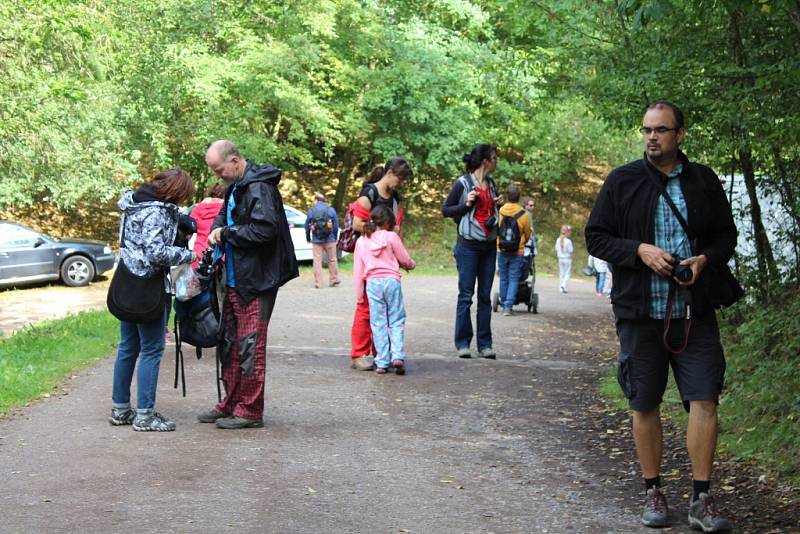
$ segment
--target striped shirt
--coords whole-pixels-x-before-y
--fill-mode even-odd
[[[663,197],[659,194],[655,215],[655,245],[674,256],[679,256],[684,259],[692,256],[690,241],[679,221]],[[665,279],[652,272],[650,286],[651,291],[650,310],[650,317],[657,319],[665,318],[670,285],[675,282],[671,279]],[[667,177],[666,191],[683,217],[688,221],[688,213],[679,178],[683,170],[683,165],[679,164]],[[673,299],[672,318],[681,318],[685,316],[686,298],[686,288],[676,285],[676,290]]]

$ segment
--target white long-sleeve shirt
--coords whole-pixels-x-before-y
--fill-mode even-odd
[[[564,237],[563,240],[563,248],[560,235],[556,241],[555,250],[557,254],[557,258],[561,260],[561,259],[566,260],[572,259],[573,251],[573,245],[571,239]]]

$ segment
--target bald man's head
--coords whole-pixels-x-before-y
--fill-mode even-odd
[[[244,173],[246,162],[242,157],[236,145],[227,140],[217,140],[210,144],[206,154],[206,162],[209,168],[219,177],[227,181],[235,180],[241,177]]]

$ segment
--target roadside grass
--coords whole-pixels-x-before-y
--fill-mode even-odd
[[[88,366],[113,352],[119,336],[119,323],[108,311],[98,311],[84,312],[61,319],[45,321],[0,338],[0,416],[5,415],[11,410],[52,391],[71,373]]]
[[[731,459],[754,463],[791,487],[800,487],[800,376],[798,369],[800,361],[800,292],[796,287],[768,305],[760,305],[742,302],[718,315],[727,364],[724,392],[720,399],[718,452]],[[685,428],[687,417],[671,375],[661,413],[681,428]],[[627,409],[627,402],[617,384],[615,370],[611,369],[601,380],[599,390],[615,407]]]

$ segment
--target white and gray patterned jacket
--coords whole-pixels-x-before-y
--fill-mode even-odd
[[[160,201],[153,195],[150,183],[144,183],[135,193],[131,190],[125,191],[118,202],[118,206],[122,212],[120,227],[120,258],[132,273],[141,276],[150,276],[161,270],[168,272],[170,266],[191,262],[194,258],[193,252],[186,248],[174,246],[178,223],[179,213],[176,205]],[[124,224],[124,243],[122,242],[123,232]]]

